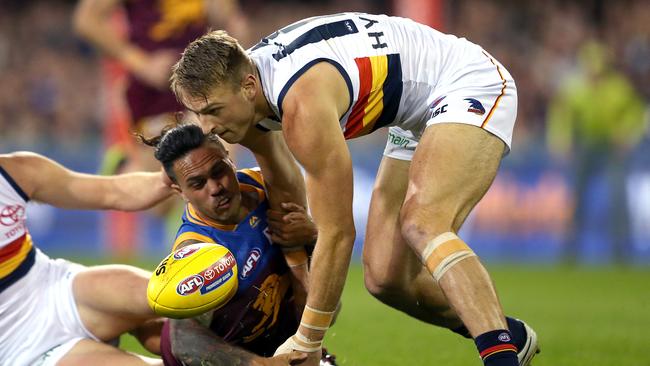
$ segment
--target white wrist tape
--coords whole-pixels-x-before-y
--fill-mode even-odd
[[[300,324],[302,326],[309,329],[316,330],[326,331],[330,326],[332,320],[336,311],[323,311],[313,308],[306,304]]]
[[[322,341],[312,341],[298,331],[295,335],[289,338],[279,347],[275,350],[274,356],[289,353],[295,350],[308,353],[317,352],[322,349]]]

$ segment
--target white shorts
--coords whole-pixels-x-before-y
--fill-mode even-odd
[[[0,361],[0,365],[10,365],[14,366],[31,365],[47,366],[54,365],[81,339],[89,339],[98,340],[82,324],[73,295],[72,282],[76,274],[85,267],[62,259],[52,259],[36,248],[35,263],[26,275],[0,293]]]
[[[471,56],[466,64],[440,82],[433,95],[429,96],[428,103],[424,108],[429,108],[427,116],[422,123],[407,129],[399,126],[389,126],[388,141],[383,155],[401,160],[411,160],[423,132],[430,125],[442,123],[461,123],[476,126],[486,130],[503,140],[506,145],[506,154],[510,151],[513,131],[517,113],[517,90],[513,79],[509,72],[496,60],[480,48],[471,49]]]

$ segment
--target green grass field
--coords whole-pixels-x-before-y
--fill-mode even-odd
[[[524,319],[535,328],[539,335],[542,352],[533,362],[533,366],[650,366],[650,343],[645,333],[650,326],[650,270],[629,268],[598,268],[520,267],[493,265],[489,267],[507,314]],[[351,268],[343,297],[343,310],[336,325],[329,331],[326,346],[335,354],[340,365],[353,366],[412,366],[427,365],[464,366],[481,365],[473,343],[447,330],[433,327],[413,319],[378,302],[367,293],[363,285],[361,267],[356,265]],[[138,349],[133,340],[124,337],[122,347],[133,350]]]

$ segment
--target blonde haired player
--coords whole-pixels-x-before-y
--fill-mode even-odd
[[[516,85],[506,68],[478,45],[403,18],[357,13],[344,13],[302,20],[277,31],[246,52],[235,39],[220,31],[208,33],[188,46],[172,73],[172,88],[186,107],[196,113],[204,129],[213,129],[226,141],[260,149],[248,142],[268,130],[281,128],[289,150],[305,170],[309,204],[319,232],[311,270],[311,287],[299,330],[277,352],[300,350],[311,353],[307,365],[316,365],[321,344],[341,295],[355,237],[352,215],[352,165],[345,139],[358,137],[389,126],[389,137],[372,198],[364,254],[366,287],[380,300],[415,317],[473,337],[485,366],[506,366],[527,365],[537,350],[536,334],[522,322],[505,318],[490,276],[473,251],[457,234],[467,215],[491,185],[503,155],[509,151],[517,107]],[[292,161],[288,155],[282,158],[289,165]]]
[[[63,208],[133,210],[145,209],[170,196],[173,191],[165,184],[162,173],[134,173],[109,177],[102,177],[73,172],[53,161],[38,154],[22,152],[0,155],[0,345],[0,364],[16,366],[29,365],[161,365],[162,361],[130,354],[106,343],[125,332],[133,330],[156,317],[147,304],[146,291],[149,273],[134,267],[122,265],[87,267],[61,259],[51,259],[34,245],[26,225],[26,203],[31,200]],[[154,352],[158,346],[159,327],[154,326],[152,336],[147,339],[145,346]]]

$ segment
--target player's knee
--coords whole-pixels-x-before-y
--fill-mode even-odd
[[[395,273],[387,273],[391,271],[379,269],[374,266],[370,265],[364,261],[364,283],[366,288],[370,294],[383,302],[387,302],[391,298],[402,291],[405,285],[401,280],[401,278]]]
[[[400,211],[400,229],[403,236],[412,248],[417,249],[418,245],[443,232],[451,231],[451,223],[453,220],[450,216],[441,206],[437,207],[433,205],[426,205],[417,201],[417,198],[413,197],[406,199]]]

